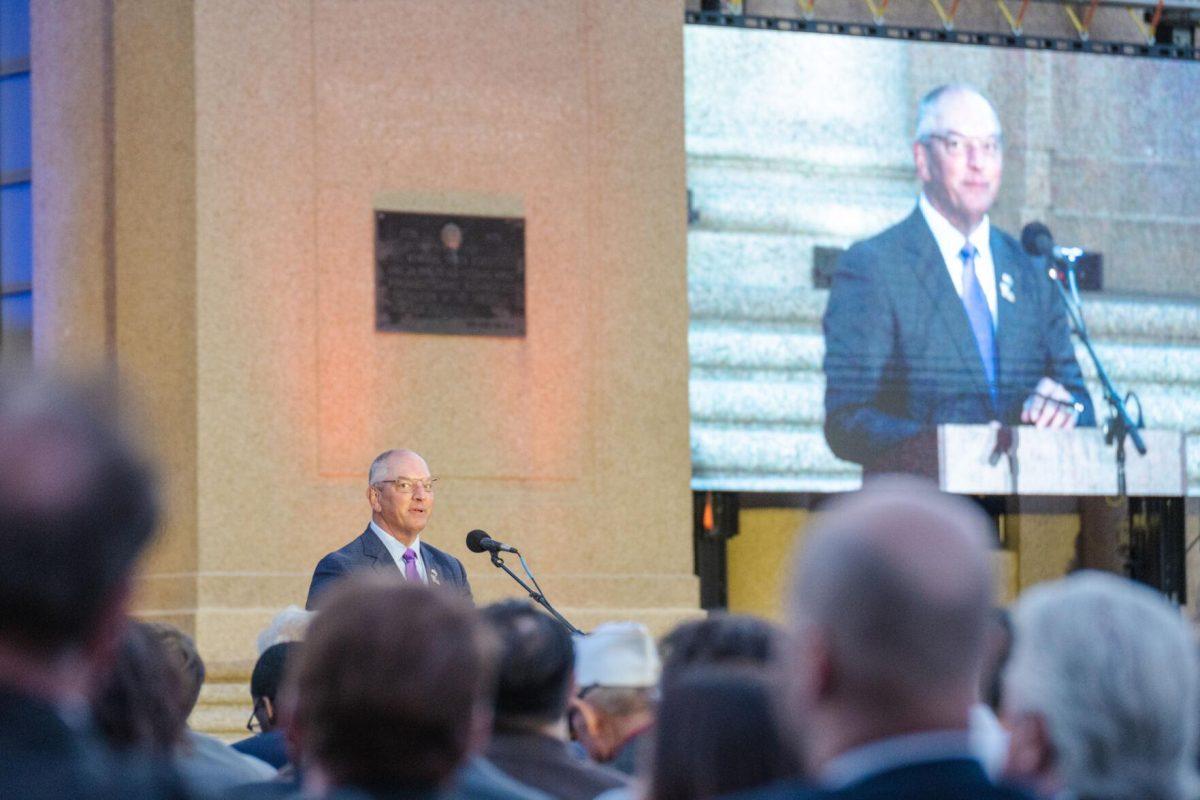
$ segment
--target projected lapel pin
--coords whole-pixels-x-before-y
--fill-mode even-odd
[[[1008,273],[1002,273],[999,287],[1001,296],[1007,301],[1011,303],[1015,303],[1016,299],[1013,287],[1013,277]]]

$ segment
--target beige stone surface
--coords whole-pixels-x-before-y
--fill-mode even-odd
[[[195,177],[192,3],[180,1],[155,3],[121,0],[113,4],[113,204],[112,208],[114,356],[123,376],[139,401],[139,416],[146,443],[160,465],[165,515],[162,535],[144,567],[147,574],[181,576],[186,584],[197,563],[196,410],[196,324]],[[190,612],[195,603],[167,606],[174,613]]]
[[[658,606],[694,608],[696,591],[690,569],[682,207],[659,200],[683,194],[681,82],[676,15],[664,8],[634,19],[572,3],[551,14],[513,15],[511,8],[447,3],[434,19],[385,14],[388,3],[260,4],[248,15],[240,3],[200,7],[196,22],[199,256],[201,608],[211,610],[213,651],[230,657],[270,610],[302,600],[312,566],[321,555],[356,536],[366,523],[365,472],[370,459],[386,446],[403,445],[423,453],[440,479],[436,512],[425,538],[465,559],[464,532],[480,526],[528,551],[549,594],[562,607],[620,608],[635,616]],[[522,339],[375,333],[373,326],[373,202],[381,193],[408,191],[519,196],[526,215],[528,335]],[[650,81],[624,74],[634,67],[611,54],[639,43]],[[476,581],[481,600],[515,593],[502,582]],[[272,573],[246,583],[208,577],[255,570]],[[475,577],[493,569],[478,557],[465,563]],[[572,575],[611,576],[604,590]]]
[[[112,167],[111,49],[107,45],[111,22],[100,3],[65,4],[44,0],[30,4],[30,53],[36,67],[30,74],[32,95],[39,99],[31,108],[31,156],[38,178],[33,184],[33,274],[34,355],[37,363],[88,367],[107,358],[112,346],[110,275],[112,263],[111,213]]]
[[[192,629],[211,668],[233,686],[249,672],[257,632],[282,606],[302,603],[314,563],[364,530],[366,466],[385,447],[406,446],[422,451],[441,480],[427,540],[465,559],[464,534],[478,526],[522,547],[550,597],[582,628],[610,618],[640,618],[660,632],[697,609],[690,536],[681,3],[482,4],[465,0],[439,4],[436,14],[401,13],[399,2],[160,2],[117,0],[106,15],[104,4],[36,4],[34,56],[45,92],[35,111],[39,164],[62,169],[39,179],[37,333],[42,363],[115,361],[141,396],[149,446],[163,464],[167,515],[164,535],[143,569],[136,602],[140,613]],[[528,335],[520,339],[380,333],[373,330],[373,212],[376,198],[412,195],[516,198],[526,218]],[[482,558],[465,561],[481,602],[521,593]],[[59,282],[61,260],[78,274]]]

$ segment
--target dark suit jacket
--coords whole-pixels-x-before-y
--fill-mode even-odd
[[[629,777],[614,769],[577,758],[570,753],[567,743],[536,733],[496,731],[486,753],[487,760],[516,780],[561,800],[591,800],[604,791],[630,785]]]
[[[988,778],[979,763],[973,759],[950,759],[903,766],[877,773],[851,785],[835,790],[815,788],[796,782],[779,783],[762,789],[731,795],[727,800],[1034,800],[1031,796],[1013,788],[995,785]]]
[[[972,329],[931,231],[918,208],[899,224],[850,248],[839,261],[824,318],[826,354],[825,434],[832,451],[841,458],[869,466],[883,454],[942,423],[983,423],[996,419],[1007,424],[1018,424],[1023,404],[1044,375],[1064,385],[1085,407],[1078,424],[1095,425],[1094,411],[1072,346],[1065,310],[1048,276],[1036,269],[1013,238],[992,226],[990,242],[997,280],[997,404],[993,407]]]
[[[89,729],[68,726],[55,710],[44,701],[0,690],[0,798],[19,798],[23,800],[127,800],[183,800],[191,795],[166,761],[152,761],[136,755],[116,755]]]
[[[276,730],[261,732],[233,743],[229,746],[241,753],[255,757],[278,769],[288,764],[288,756],[282,730]]]
[[[549,795],[519,782],[505,773],[481,756],[472,756],[459,769],[452,796],[464,800],[553,800]]]
[[[399,571],[394,558],[368,525],[364,533],[340,549],[327,555],[320,560],[315,569],[308,594],[306,608],[313,609],[316,598],[331,582],[348,573],[363,569],[373,569],[393,574]],[[471,592],[464,568],[458,559],[422,541],[420,547],[430,585],[451,586],[471,599]]]
[[[423,797],[433,800],[554,800],[550,796],[517,782],[481,757],[475,756],[470,758],[459,768],[452,787],[439,793],[401,792],[397,796],[408,800],[419,800]],[[299,776],[294,774],[286,783],[278,781],[246,785],[234,789],[222,796],[222,800],[311,800],[311,795],[306,795],[302,792]],[[341,789],[335,797],[339,800],[349,800],[360,797],[364,800],[376,800],[390,795],[376,793],[358,794],[352,789]]]

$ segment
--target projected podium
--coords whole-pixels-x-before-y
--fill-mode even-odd
[[[1025,426],[1002,428],[990,425],[942,425],[881,458],[868,473],[911,472],[935,480],[943,491],[958,494],[1006,497],[1008,512],[1019,508],[1021,497],[1076,497],[1080,503],[1081,534],[1075,557],[1079,566],[1125,573],[1157,588],[1179,603],[1185,602],[1184,559],[1184,498],[1186,494],[1186,452],[1181,431],[1141,430],[1148,451],[1144,457],[1128,446],[1125,465],[1126,497],[1119,498],[1115,446],[1106,443],[1102,429],[1046,430]]]
[[[906,472],[920,474],[937,481],[943,491],[960,494],[1066,496],[1117,496],[1117,469],[1114,446],[1106,444],[1101,429],[1048,430],[1025,426],[1002,428],[986,425],[942,425],[926,436],[916,439],[879,461],[871,472]],[[1186,493],[1185,446],[1182,433],[1174,431],[1142,430],[1148,452],[1144,457],[1129,447],[1125,466],[1128,496],[1137,497],[1183,497]]]

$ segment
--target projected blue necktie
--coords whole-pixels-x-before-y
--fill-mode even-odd
[[[962,278],[962,299],[982,361],[992,403],[995,407],[997,391],[995,379],[996,367],[996,355],[993,322],[987,301],[975,271],[975,258],[978,250],[968,241],[959,253],[963,263]]]

